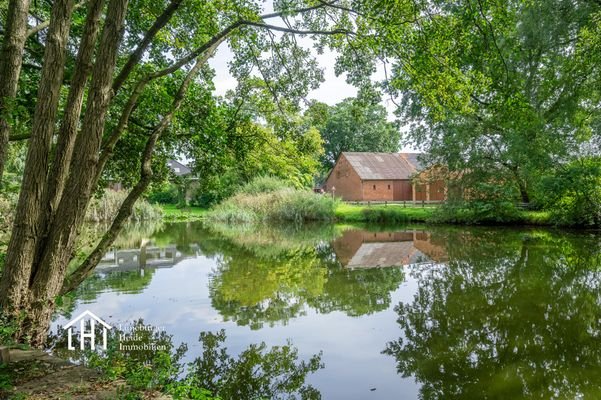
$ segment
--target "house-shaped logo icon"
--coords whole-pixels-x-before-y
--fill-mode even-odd
[[[102,347],[105,351],[107,347],[107,331],[112,329],[112,327],[90,311],[86,310],[70,322],[64,327],[68,333],[68,350],[75,350],[72,344],[72,338],[74,326],[78,320],[80,323],[79,337],[80,349],[83,350],[85,346],[85,337],[90,339],[91,350],[95,350],[95,331],[96,323],[99,323],[102,327],[103,344]],[[90,330],[86,333],[86,321],[89,321]]]

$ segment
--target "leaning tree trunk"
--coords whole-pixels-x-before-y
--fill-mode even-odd
[[[30,0],[11,0],[9,4],[6,27],[2,49],[0,56],[0,166],[0,182],[1,184],[8,151],[8,145],[10,130],[8,119],[8,114],[10,110],[10,103],[15,99],[22,63],[24,46],[27,36],[27,20],[30,4]]]
[[[58,0],[53,4],[41,82],[21,194],[17,211],[19,223],[13,231],[4,273],[0,285],[0,308],[15,315],[25,315],[20,334],[30,336],[31,344],[42,345],[45,340],[56,297],[63,286],[67,263],[71,260],[73,248],[94,188],[110,153],[106,153],[102,160],[99,156],[107,112],[111,101],[160,29],[164,27],[183,0],[174,0],[156,20],[133,53],[115,81],[113,79],[119,45],[122,36],[128,0],[110,0],[102,35],[98,46],[96,41],[104,0],[89,0],[88,12],[58,138],[54,159],[50,161],[50,145],[56,118],[57,100],[65,62],[64,54],[73,1]],[[87,100],[86,112],[80,127],[83,134],[77,134],[86,84],[92,68],[91,61],[96,47],[98,48]],[[128,219],[133,204],[147,185],[147,183],[122,206],[121,218]],[[181,67],[183,63],[155,75],[153,79],[175,71]],[[109,141],[113,146],[120,135],[116,135]],[[149,157],[154,149],[155,138],[149,151]],[[166,125],[157,132],[156,137],[165,129]],[[164,118],[167,125],[172,117]],[[125,123],[118,133],[123,133]]]

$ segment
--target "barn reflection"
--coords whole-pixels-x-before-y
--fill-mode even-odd
[[[434,262],[439,263],[447,261],[447,255],[443,240],[437,241],[430,232],[415,230],[372,232],[365,230],[347,230],[340,237],[333,241],[332,247],[340,263],[346,268],[352,269],[361,268],[370,268],[400,266]]]

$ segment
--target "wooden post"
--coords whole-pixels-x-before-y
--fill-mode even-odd
[[[430,186],[429,184],[430,183],[426,184],[426,201],[430,201]]]
[[[416,197],[416,192],[415,183],[412,183],[412,200],[415,205]]]

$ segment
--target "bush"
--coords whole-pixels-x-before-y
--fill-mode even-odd
[[[254,179],[243,186],[242,187],[239,192],[244,194],[255,195],[263,193],[269,193],[277,191],[284,189],[291,188],[288,183],[276,177],[268,176],[262,176]]]
[[[521,219],[520,211],[513,202],[506,200],[473,200],[471,201],[449,202],[440,207],[434,214],[429,222],[440,223],[477,224],[486,223],[518,223]]]
[[[559,225],[574,226],[597,227],[601,226],[601,157],[585,157],[566,165],[555,174],[544,178],[539,186],[541,202],[546,209],[550,210],[552,219]]]
[[[118,191],[106,190],[102,197],[93,199],[87,210],[86,221],[93,222],[100,222],[111,221],[116,215],[121,205],[129,193],[125,191]],[[162,218],[162,209],[158,206],[152,205],[147,201],[143,199],[139,199],[134,206],[130,220],[138,221],[153,220]]]
[[[328,196],[319,195],[307,190],[299,190],[288,187],[281,181],[276,178],[262,177],[246,185],[240,193],[221,203],[208,213],[208,218],[216,221],[227,222],[240,222],[244,223],[264,221],[294,221],[299,222],[303,221],[330,220],[334,219],[337,201]]]
[[[166,184],[159,187],[153,189],[146,195],[146,199],[151,203],[166,204],[177,204],[180,196],[177,186],[172,184]]]

